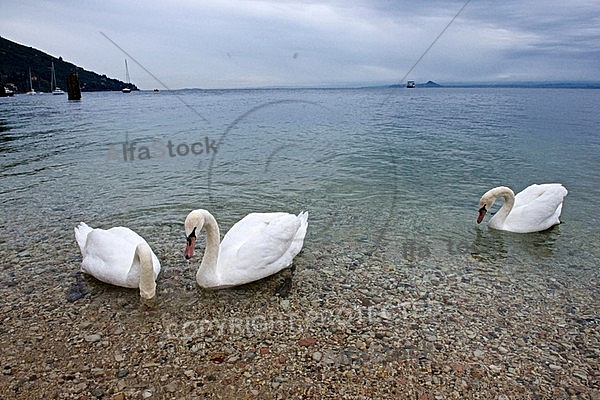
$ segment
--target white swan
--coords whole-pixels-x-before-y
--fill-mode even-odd
[[[83,257],[81,270],[106,283],[129,288],[139,288],[141,298],[147,300],[154,298],[156,290],[156,285],[155,281],[161,269],[160,262],[147,243],[143,238],[129,228],[115,227],[108,230],[94,229],[82,222],[74,228],[75,236]]]
[[[568,193],[567,189],[560,184],[533,184],[516,195],[510,188],[502,186],[491,189],[482,196],[479,203],[479,215],[476,223],[481,223],[487,211],[490,210],[498,196],[504,198],[504,203],[498,212],[490,219],[488,226],[495,229],[519,233],[526,233],[542,231],[560,223],[559,218],[562,210],[563,200]]]
[[[264,213],[251,213],[235,224],[228,232],[220,243],[219,228],[215,219],[207,210],[200,209],[189,212],[184,224],[187,240],[187,244],[184,255],[187,260],[193,256],[196,236],[204,228],[206,232],[206,249],[196,276],[197,284],[203,288],[217,289],[241,285],[270,276],[291,265],[293,258],[301,251],[308,226],[308,212],[302,212],[298,216],[284,212]]]

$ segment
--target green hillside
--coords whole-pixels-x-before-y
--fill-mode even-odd
[[[89,71],[63,60],[62,57],[56,58],[36,49],[22,45],[0,37],[0,82],[5,85],[16,88],[17,93],[23,93],[29,91],[29,68],[31,70],[33,89],[40,92],[50,92],[51,62],[54,62],[57,82],[57,86],[66,91],[66,77],[76,68],[82,91],[119,91],[124,87],[128,87],[134,90],[139,90],[136,86]]]

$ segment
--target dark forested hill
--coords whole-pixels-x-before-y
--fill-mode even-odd
[[[63,60],[62,57],[56,58],[36,49],[22,45],[0,37],[0,83],[10,87],[15,87],[17,92],[27,92],[29,88],[29,68],[31,71],[34,91],[50,92],[51,63],[54,62],[58,87],[66,91],[66,77],[76,68],[82,91],[119,91],[124,87],[129,87],[133,90],[138,90],[136,86],[89,71]]]

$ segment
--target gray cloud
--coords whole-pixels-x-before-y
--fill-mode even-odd
[[[170,87],[230,87],[382,84],[399,82],[466,2],[460,1],[270,1],[181,1],[169,2],[149,1],[136,3],[113,0],[92,4],[68,0],[28,4],[12,0],[0,12],[1,36],[64,58],[88,69],[114,77],[124,79],[124,55],[99,33],[105,33]],[[600,2],[587,0],[561,1],[482,1],[472,0],[408,77],[419,81],[434,80],[442,83],[523,80],[600,80]],[[134,63],[130,63],[131,78],[138,86],[149,89],[160,85]]]

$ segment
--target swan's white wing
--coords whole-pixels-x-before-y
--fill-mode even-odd
[[[161,269],[160,261],[146,241],[145,239],[131,229],[123,227],[112,227],[107,232],[115,235],[118,239],[118,240],[128,244],[125,246],[133,245],[133,254],[135,254],[135,248],[139,243],[143,243],[147,244],[150,249],[151,253],[152,260],[154,273],[154,279],[156,279]],[[136,269],[139,273],[139,266],[138,264]],[[137,278],[136,282],[140,280]]]
[[[135,288],[139,286],[139,278],[140,268],[139,264],[134,262],[135,249],[138,243],[145,241],[142,237],[128,228],[116,227],[108,230],[94,229],[87,234],[87,238],[83,252],[83,258],[81,270],[104,282],[124,287]],[[160,270],[160,262],[152,251],[152,256],[155,280]]]
[[[517,207],[530,204],[543,196],[549,196],[561,201],[568,193],[566,188],[560,184],[533,184],[523,190],[515,195],[515,202],[514,207]]]
[[[114,228],[110,230],[95,229],[90,232],[87,237],[81,269],[85,272],[104,282],[120,286],[131,287],[138,287],[128,283],[127,277],[132,265],[134,257],[136,242],[131,236]]]
[[[227,234],[221,244],[221,252],[219,256],[218,267],[220,278],[225,284],[238,284],[258,280],[275,273],[290,265],[296,254],[300,251],[306,229],[306,220],[292,214],[284,213],[254,213],[247,216],[236,224]],[[297,234],[303,230],[301,237]]]
[[[232,226],[224,237],[221,242],[221,251],[225,248],[229,250],[233,249],[236,251],[251,237],[261,232],[269,223],[277,218],[291,214],[280,212],[275,212],[273,213],[252,213],[247,215]]]
[[[568,192],[561,184],[544,184],[542,185],[532,185],[522,191],[515,196],[515,203],[513,208],[505,222],[512,232],[533,232],[545,230],[560,222],[559,217],[561,213],[563,200]]]

